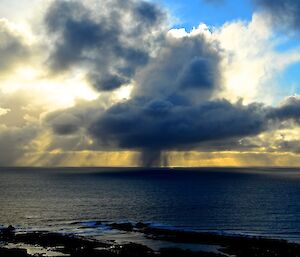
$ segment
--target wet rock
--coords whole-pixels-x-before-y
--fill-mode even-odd
[[[15,233],[15,229],[11,226],[6,228],[0,229],[0,240],[5,243],[20,244],[54,248],[55,252],[59,252],[63,254],[69,254],[70,257],[222,257],[226,256],[245,257],[300,257],[300,245],[282,240],[276,240],[256,237],[234,236],[222,235],[207,233],[180,231],[157,228],[153,228],[143,223],[134,226],[130,223],[123,223],[119,224],[115,223],[109,226],[124,231],[138,231],[155,240],[163,240],[181,243],[188,243],[212,245],[220,246],[219,253],[214,253],[196,252],[174,248],[166,249],[162,249],[158,252],[155,252],[146,246],[134,243],[122,244],[111,243],[92,240],[86,238],[60,234],[56,233],[38,232],[30,232],[21,234]],[[15,249],[3,249],[4,245],[0,250],[0,257],[31,257],[25,250]]]
[[[3,257],[30,257],[30,255],[28,255],[26,250],[22,249],[12,249],[0,248],[0,256]]]
[[[119,230],[124,231],[130,232],[133,231],[134,226],[130,223],[129,222],[127,223],[114,223],[110,224],[110,226],[111,228]]]
[[[6,228],[2,228],[0,231],[0,240],[2,237],[2,240],[8,240],[14,237],[15,235],[15,228],[12,226],[10,225]]]
[[[148,227],[150,225],[140,222],[138,222],[135,226],[135,228],[139,229],[143,229]]]

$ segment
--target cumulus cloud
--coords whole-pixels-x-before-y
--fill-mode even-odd
[[[248,103],[255,101],[261,101],[270,104],[275,104],[282,100],[282,90],[283,86],[288,92],[290,85],[286,84],[280,84],[278,77],[288,67],[300,61],[300,54],[297,48],[279,52],[278,50],[281,46],[282,38],[277,37],[272,25],[266,17],[262,14],[253,14],[251,22],[237,21],[226,23],[221,27],[216,29],[211,33],[211,37],[220,42],[220,46],[223,50],[224,54],[224,61],[222,66],[222,70],[224,74],[224,91],[220,94],[228,99],[235,100],[242,98]]]
[[[160,33],[164,26],[165,13],[155,5],[144,1],[127,0],[125,1],[101,1],[101,5],[94,6],[95,11],[90,7],[78,1],[54,1],[50,6],[44,19],[49,35],[53,40],[54,46],[48,60],[49,64],[53,72],[62,72],[72,68],[79,68],[87,70],[87,78],[94,87],[101,91],[111,91],[129,82],[138,68],[146,64],[153,49],[156,41],[161,40],[162,34]]]

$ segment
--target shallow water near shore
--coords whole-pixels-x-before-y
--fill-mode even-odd
[[[0,168],[0,224],[7,226],[11,224],[15,226],[20,230],[33,230],[42,229],[50,231],[69,233],[113,240],[136,241],[142,240],[140,236],[133,233],[125,233],[105,227],[105,222],[147,222],[154,226],[180,230],[205,231],[227,234],[255,235],[283,239],[300,243],[300,169],[294,169],[177,169],[124,169],[102,168],[59,168],[53,169],[31,168]]]

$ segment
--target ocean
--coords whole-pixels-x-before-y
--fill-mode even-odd
[[[105,222],[145,222],[155,226],[181,230],[204,231],[226,234],[255,235],[283,239],[300,243],[300,169],[255,168],[239,169],[224,168],[190,169],[145,169],[89,168],[0,168],[0,222],[2,226],[12,225],[21,230],[43,230],[70,233],[100,237],[123,238],[125,241],[128,234],[115,233],[104,226]]]

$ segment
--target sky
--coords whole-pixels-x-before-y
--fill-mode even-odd
[[[212,166],[300,166],[300,28],[300,3],[293,0],[230,0],[148,0],[81,0],[1,0],[0,8],[0,166],[160,166],[183,167]]]

